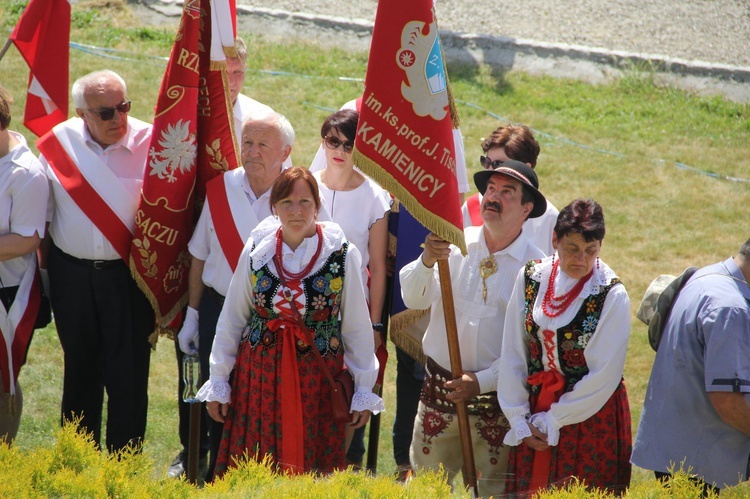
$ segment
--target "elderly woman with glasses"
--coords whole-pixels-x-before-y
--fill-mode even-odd
[[[631,425],[628,399],[623,379],[623,372],[630,330],[630,302],[624,286],[613,270],[598,257],[606,230],[601,206],[593,200],[576,199],[560,212],[553,234],[554,255],[538,261],[530,261],[519,273],[508,306],[505,322],[501,357],[497,363],[499,403],[511,426],[503,444],[514,446],[509,459],[509,482],[505,492],[522,495],[529,494],[552,485],[562,486],[574,476],[592,488],[622,494],[630,483]]]
[[[353,166],[352,154],[359,115],[356,110],[345,109],[336,112],[327,117],[321,128],[321,138],[326,160],[326,167],[314,174],[319,183],[320,193],[327,205],[332,221],[340,225],[349,241],[358,248],[362,256],[361,274],[365,284],[365,294],[368,298],[376,350],[380,347],[384,330],[381,320],[381,314],[385,298],[386,278],[386,259],[388,235],[388,217],[392,200],[388,192]],[[348,455],[350,464],[357,465],[361,464],[364,447],[360,437],[363,433],[362,429],[355,438],[352,450]]]

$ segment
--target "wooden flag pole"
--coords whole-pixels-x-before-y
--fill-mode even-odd
[[[200,432],[202,403],[198,401],[190,402],[189,437],[187,464],[187,482],[197,486],[199,477]]]
[[[2,60],[7,51],[13,42],[9,37],[0,51],[0,60]]]
[[[443,304],[452,375],[454,379],[459,378],[464,374],[461,359],[458,338],[449,264],[448,260],[440,259],[438,263],[439,278],[441,285],[441,293]],[[455,403],[462,449],[463,463],[462,473],[465,486],[472,489],[475,497],[479,497],[477,485],[476,469],[474,459],[468,413],[465,403],[461,401]]]

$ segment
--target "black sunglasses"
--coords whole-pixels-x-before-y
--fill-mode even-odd
[[[101,109],[97,111],[96,110],[88,109],[89,111],[98,115],[102,121],[108,121],[114,118],[115,111],[122,113],[128,113],[131,108],[131,100],[125,100],[119,104],[114,107],[106,108]]]
[[[345,153],[351,153],[354,147],[354,143],[350,141],[342,141],[336,137],[332,136],[325,136],[324,139],[325,145],[330,149],[334,150],[342,146]]]
[[[505,161],[499,160],[490,161],[490,159],[485,156],[480,156],[480,162],[483,167],[484,168],[490,170],[488,169],[494,170],[501,166],[504,162]]]

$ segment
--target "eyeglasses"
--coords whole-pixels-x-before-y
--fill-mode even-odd
[[[491,161],[488,157],[484,156],[480,156],[480,162],[484,169],[489,169],[494,170],[501,166],[505,161],[501,160],[497,160]]]
[[[342,141],[336,137],[332,136],[325,136],[324,139],[325,144],[329,149],[334,150],[342,146],[345,153],[351,153],[354,147],[354,143],[350,141]]]
[[[96,110],[88,109],[91,112],[98,115],[102,121],[108,121],[113,119],[116,111],[123,113],[128,113],[131,108],[131,100],[125,100],[119,104],[114,107],[106,108],[101,109],[97,111]]]

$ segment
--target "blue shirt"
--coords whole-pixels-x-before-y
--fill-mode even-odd
[[[684,460],[684,471],[692,466],[692,472],[707,482],[720,488],[737,484],[746,479],[750,446],[750,437],[723,422],[709,401],[707,392],[742,392],[747,399],[750,393],[750,290],[737,264],[731,259],[700,269],[683,288],[674,303],[654,363],[632,455],[632,463],[643,468],[662,472],[677,471]]]

